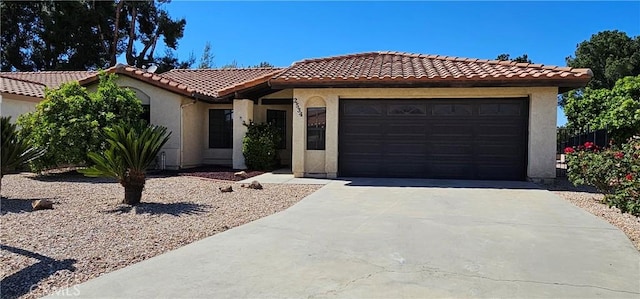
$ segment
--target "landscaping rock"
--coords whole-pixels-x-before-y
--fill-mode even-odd
[[[259,182],[254,180],[254,181],[251,182],[251,184],[242,184],[241,187],[252,189],[260,190],[264,188],[263,187]]]
[[[234,176],[243,178],[245,179],[249,177],[247,173],[245,171],[242,171],[234,173]]]
[[[45,199],[41,199],[43,200],[36,200],[32,202],[32,207],[33,211],[49,209],[53,209],[53,202]]]
[[[231,192],[233,191],[232,186],[229,186],[225,187],[219,187],[219,190],[224,193],[225,192]]]

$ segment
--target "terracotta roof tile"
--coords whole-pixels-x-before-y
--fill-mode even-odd
[[[28,80],[11,78],[0,74],[0,92],[5,93],[27,96],[31,97],[44,98],[45,89],[45,85],[41,83],[29,81]]]
[[[40,72],[0,72],[0,76],[10,78],[40,83],[50,88],[56,88],[64,83],[72,81],[78,81],[89,76],[97,74],[97,71],[42,71]]]
[[[549,84],[550,80],[559,80],[552,83],[562,87],[577,87],[584,86],[591,78],[593,73],[588,69],[582,69],[505,61],[490,60],[434,55],[429,55],[394,52],[370,52],[366,53],[304,60],[296,63],[275,76],[270,82],[276,85],[303,86],[321,82],[325,84],[336,83],[369,83],[378,84],[382,82],[392,84],[440,83],[471,84],[487,84],[499,82],[500,86],[509,86],[509,84],[526,82],[534,86],[537,81],[540,85]]]
[[[219,97],[224,96],[238,90],[266,82],[283,69],[277,68],[247,68],[245,69],[175,69],[162,74],[162,76],[175,81],[180,82],[198,91],[213,97]]]

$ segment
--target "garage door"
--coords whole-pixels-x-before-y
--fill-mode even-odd
[[[525,179],[528,123],[528,99],[524,98],[508,99],[429,99],[411,100],[371,99],[340,99],[339,142],[339,176],[376,177],[396,177],[450,179],[511,180],[521,180]]]

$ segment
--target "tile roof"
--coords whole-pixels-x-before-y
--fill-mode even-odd
[[[365,53],[304,60],[294,64],[276,76],[270,81],[273,85],[302,86],[325,84],[358,84],[362,85],[373,84],[406,84],[430,86],[450,86],[451,82],[457,87],[465,84],[479,86],[507,86],[514,83],[536,86],[547,84],[563,87],[583,87],[591,78],[593,73],[588,69],[582,69],[505,61],[474,59],[447,56],[415,54],[398,52],[371,52]]]
[[[0,74],[0,92],[25,96],[40,98],[44,98],[45,88],[44,84],[21,79],[17,79],[1,75]]]
[[[365,53],[304,60],[293,64],[287,68],[207,69],[175,69],[162,74],[149,73],[145,70],[125,65],[117,65],[104,71],[131,77],[166,90],[190,97],[206,100],[216,101],[233,96],[237,91],[266,90],[270,86],[275,89],[298,87],[458,87],[493,86],[559,86],[561,92],[572,89],[585,86],[592,77],[592,70],[514,62],[392,52],[370,52]],[[45,72],[0,72],[2,80],[2,92],[27,95],[37,97],[43,97],[44,87],[55,88],[63,83],[76,80],[83,85],[89,84],[98,80],[98,71],[47,71]]]
[[[123,75],[140,80],[163,89],[187,96],[192,97],[204,98],[205,99],[213,98],[213,96],[182,83],[166,77],[162,74],[149,73],[146,70],[126,65],[119,64],[105,70],[105,72],[114,73],[119,75]],[[86,85],[98,81],[99,79],[98,73],[81,79],[79,81],[81,85]]]
[[[78,81],[89,76],[97,74],[97,71],[41,71],[39,72],[0,72],[0,76],[10,78],[40,83],[50,88],[56,88],[65,83],[72,81]]]
[[[197,90],[214,97],[220,97],[231,94],[236,91],[255,86],[261,83],[265,83],[283,69],[280,68],[246,68],[242,69],[174,69],[162,74],[161,76],[181,82]]]

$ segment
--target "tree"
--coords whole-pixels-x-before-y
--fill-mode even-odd
[[[158,59],[155,54],[157,44],[160,39],[168,50],[177,50],[178,41],[183,37],[186,19],[172,19],[162,6],[170,0],[152,0],[138,1],[126,0],[98,1],[47,1],[0,1],[0,9],[2,13],[0,20],[0,66],[3,71],[68,70],[99,69],[115,65],[117,56],[124,54],[128,64],[138,67],[146,66]],[[142,46],[137,50],[136,45]]]
[[[210,69],[215,67],[214,58],[215,57],[211,52],[211,46],[210,42],[207,42],[204,48],[202,57],[200,58],[200,62],[198,66],[198,69]]]
[[[162,38],[166,48],[176,50],[178,45],[178,40],[183,37],[186,21],[184,18],[175,20],[171,19],[167,11],[159,7],[153,0],[147,1],[128,1],[120,0],[124,5],[119,4],[126,13],[128,18],[127,43],[125,54],[127,63],[140,68],[154,62],[154,54],[158,40]],[[137,42],[142,43],[142,49],[138,50],[133,45]],[[168,0],[159,0],[157,3],[161,4],[169,2]],[[123,11],[116,11],[120,15]]]
[[[137,122],[133,124],[123,124],[117,125],[112,128],[105,128],[106,140],[111,146],[101,154],[92,152],[88,155],[95,165],[79,171],[87,176],[94,177],[115,177],[125,190],[124,204],[135,205],[140,204],[142,193],[146,180],[146,169],[155,159],[163,145],[169,140],[171,133],[167,133],[167,128]]]
[[[635,76],[640,75],[640,35],[632,38],[625,33],[617,30],[612,31],[602,31],[591,36],[590,40],[581,42],[577,47],[574,56],[570,56],[566,58],[567,65],[571,67],[580,68],[590,68],[593,72],[593,78],[587,86],[592,89],[613,88],[618,80],[626,76]]]
[[[572,129],[602,129],[607,128],[615,141],[623,142],[628,138],[636,134],[640,133],[640,75],[635,77],[631,76],[619,79],[611,90],[606,88],[598,89],[593,89],[588,87],[583,90],[574,91],[569,93],[564,109],[568,119],[568,126]]]
[[[275,66],[270,63],[265,61],[262,61],[264,62],[260,62],[258,65],[254,65],[253,68],[272,68]]]
[[[156,73],[163,73],[168,71],[172,69],[187,69],[191,67],[195,61],[195,57],[192,51],[188,59],[184,61],[180,61],[174,54],[171,50],[167,49],[164,56],[156,59],[154,63],[157,67]]]
[[[527,54],[524,54],[513,59],[510,59],[510,55],[505,53],[504,53],[497,56],[496,60],[503,61],[512,61],[522,63],[531,63],[533,62],[529,59]]]
[[[1,180],[4,175],[12,171],[20,169],[26,166],[31,161],[37,158],[43,154],[44,152],[33,147],[23,138],[18,134],[17,125],[10,123],[10,117],[0,117],[1,135],[1,146],[0,150],[1,154],[0,169],[0,189],[1,187]]]
[[[234,59],[232,62],[222,66],[221,68],[224,69],[234,69],[238,68],[238,62]]]
[[[130,122],[139,119],[142,112],[141,102],[131,90],[119,87],[115,82],[116,75],[101,73],[96,92],[90,92],[76,82],[64,84],[60,88],[46,91],[44,100],[36,106],[36,111],[23,115],[18,120],[18,124],[23,128],[21,134],[39,148],[45,149],[46,153],[32,163],[37,170],[68,164],[76,165],[88,163],[87,153],[103,150],[106,145],[101,137],[101,133],[104,128],[110,127],[121,122]]]
[[[0,52],[1,70],[6,71],[18,70],[23,71],[37,70],[92,69],[103,68],[108,65],[109,44],[104,42],[112,39],[113,32],[107,31],[112,25],[108,16],[112,13],[114,6],[113,2],[93,1],[0,1],[0,8],[2,12],[0,39]]]

